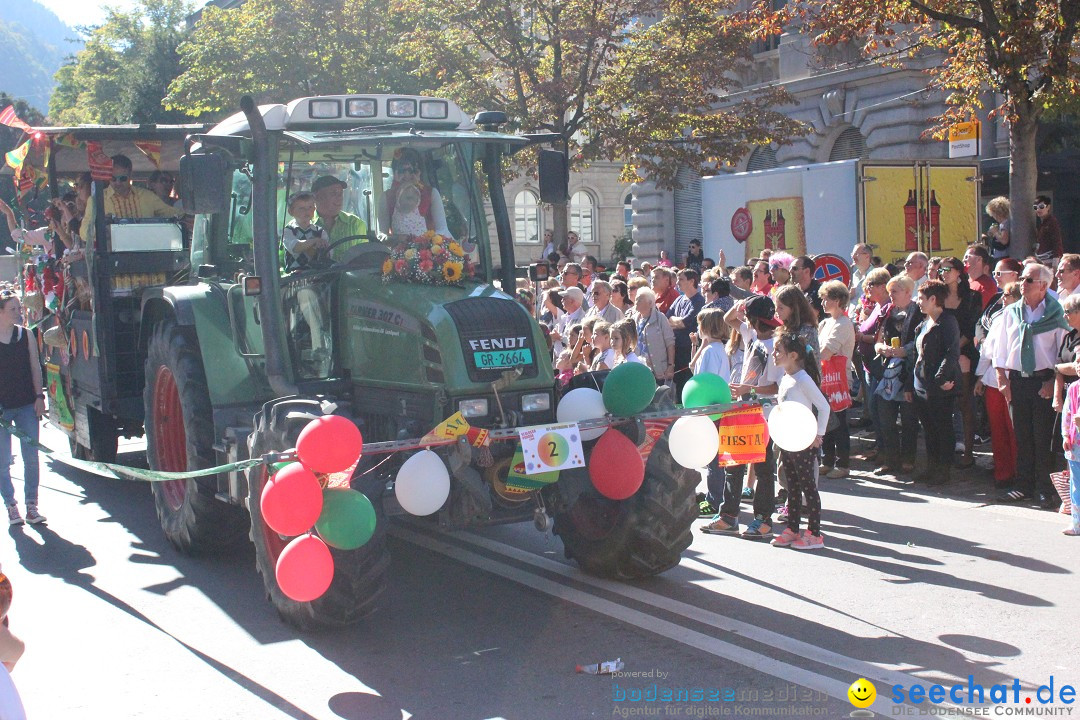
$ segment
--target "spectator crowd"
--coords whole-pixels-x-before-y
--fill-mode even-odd
[[[1047,229],[1048,199],[1040,197],[1035,207],[1041,227],[1034,254],[1021,261],[1008,256],[1008,200],[996,197],[986,209],[995,221],[984,241],[967,247],[962,258],[911,252],[900,265],[884,264],[867,244],[852,248],[851,282],[817,280],[813,258],[766,251],[743,266],[728,267],[722,252],[717,262],[705,257],[697,239],[679,268],[663,257],[657,264],[620,262],[605,272],[591,255],[575,255],[573,238],[558,248],[547,239],[556,273],[542,289],[537,313],[550,338],[558,381],[565,390],[583,373],[609,370],[624,362],[643,362],[679,401],[684,384],[697,372],[722,375],[736,397],[787,395],[812,408],[821,426],[810,456],[779,452],[770,443],[764,460],[749,467],[708,468],[708,493],[699,495],[700,515],[712,519],[700,529],[705,533],[736,535],[803,549],[822,547],[817,477],[845,478],[850,470],[852,430],[868,430],[870,448],[858,458],[875,464],[874,473],[932,486],[950,483],[954,470],[974,467],[976,446],[991,444],[995,500],[1002,503],[1033,502],[1045,509],[1058,509],[1064,499],[1073,507],[1065,535],[1080,535],[1080,433],[1080,366],[1075,352],[1080,340],[1080,255],[1061,252],[1060,230]],[[753,499],[753,519],[744,527],[739,523],[740,500]],[[809,528],[798,532],[798,514],[809,514]],[[789,523],[783,534],[771,531],[774,521]],[[531,307],[532,291],[522,290],[518,296]],[[773,490],[779,472],[781,491]]]

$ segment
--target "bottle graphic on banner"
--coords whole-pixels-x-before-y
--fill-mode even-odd
[[[904,225],[905,251],[910,252],[918,251],[918,210],[915,195],[915,190],[911,189],[909,193],[907,201],[903,208],[904,216]]]
[[[774,223],[776,232],[778,237],[777,245],[777,249],[782,250],[786,250],[786,224],[782,209],[778,208],[775,223]]]
[[[774,232],[772,214],[772,210],[767,210],[766,213],[763,225],[764,233],[764,249],[769,250],[773,250],[772,240]]]
[[[936,198],[936,191],[931,189],[930,193],[928,230],[930,234],[930,245],[932,251],[941,251],[940,225],[940,211],[941,207]]]

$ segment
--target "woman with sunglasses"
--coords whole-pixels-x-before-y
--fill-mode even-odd
[[[938,272],[939,278],[949,291],[943,305],[943,312],[954,317],[960,332],[959,355],[959,365],[961,373],[961,381],[959,385],[958,404],[963,424],[963,458],[955,465],[959,470],[974,466],[973,452],[975,428],[974,405],[974,369],[978,362],[978,353],[974,345],[975,329],[983,308],[981,296],[970,288],[963,262],[954,257],[941,258]]]
[[[1038,227],[1034,252],[1043,263],[1052,260],[1051,267],[1055,267],[1059,258],[1063,255],[1063,247],[1062,232],[1059,222],[1052,212],[1051,199],[1045,195],[1038,195],[1033,206],[1036,216]]]
[[[420,198],[416,209],[423,217],[428,229],[448,238],[454,239],[447,226],[445,210],[439,191],[424,181],[421,154],[413,148],[401,148],[395,154],[391,164],[393,176],[391,185],[384,195],[383,212],[380,218],[380,227],[389,228],[400,192],[409,187],[415,187],[419,192]]]

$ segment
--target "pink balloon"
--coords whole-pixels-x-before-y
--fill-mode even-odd
[[[642,484],[644,477],[644,463],[636,446],[626,435],[612,428],[604,432],[593,448],[588,461],[589,474],[594,486],[603,496],[614,500],[622,500],[634,495]]]
[[[318,480],[312,472],[299,463],[290,463],[272,476],[263,487],[260,504],[263,521],[276,532],[285,536],[294,536],[306,532],[316,523],[322,510],[323,500],[322,490]]]
[[[353,422],[342,416],[328,415],[310,421],[299,434],[297,442],[297,452],[301,461],[305,466],[318,473],[334,473],[346,470],[356,463],[362,453],[363,439],[359,429]]]
[[[276,566],[276,579],[284,595],[297,602],[310,602],[322,596],[328,589],[333,579],[334,571],[334,563],[329,548],[320,538],[311,534],[306,534],[292,540],[279,555]]]

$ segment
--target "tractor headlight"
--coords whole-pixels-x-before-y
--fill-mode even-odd
[[[526,413],[548,411],[551,406],[551,398],[550,393],[544,392],[523,395],[521,399],[522,407],[522,411]]]
[[[489,404],[487,399],[483,398],[460,400],[458,404],[458,409],[465,418],[478,417],[483,417],[489,415]]]

